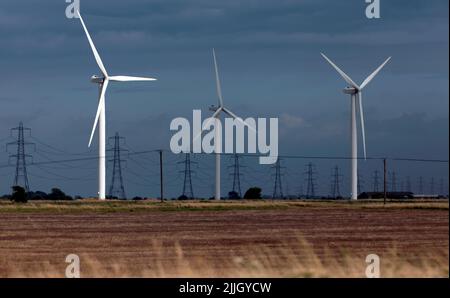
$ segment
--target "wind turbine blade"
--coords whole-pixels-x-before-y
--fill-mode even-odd
[[[108,77],[108,75],[103,63],[97,50],[94,44],[81,15],[79,12],[80,11],[77,11],[78,15],[79,18],[86,34],[88,40],[92,50],[95,57],[95,59],[100,69],[105,77]]]
[[[389,57],[383,64],[374,71],[371,75],[367,77],[361,85],[360,89],[362,89],[373,80],[373,79],[381,70],[391,59],[391,57]]]
[[[208,120],[202,128],[199,134],[196,135],[193,140],[193,143],[200,137],[205,129],[210,126],[213,121],[215,121],[215,118],[218,117],[221,112],[222,112],[222,108],[219,108]]]
[[[213,49],[213,53],[215,69],[216,81],[217,91],[219,99],[219,106],[222,107],[223,107],[223,99],[221,85],[220,80],[219,73],[216,56],[215,51],[215,49]]]
[[[88,147],[90,147],[92,142],[95,131],[96,130],[100,114],[104,105],[105,97],[105,95],[109,82],[108,80],[105,80],[103,84],[100,96],[99,101],[98,107],[94,123],[90,137],[89,143]]]
[[[236,115],[232,112],[226,108],[223,108],[223,111],[227,114],[231,116],[233,118],[237,120],[242,123],[242,124],[246,126],[253,131],[256,131],[255,128],[250,125],[241,118]]]
[[[328,61],[328,64],[329,62],[343,78],[345,81],[353,87],[357,89],[360,89],[360,87],[345,73],[335,64],[325,55],[322,52],[321,54],[324,59]]]
[[[367,159],[366,148],[366,143],[365,126],[364,113],[362,99],[362,93],[360,90],[359,95],[359,111],[361,123],[361,127],[363,143],[364,157],[366,159]]]
[[[108,78],[110,79],[108,80],[113,81],[123,82],[140,81],[155,81],[158,79],[152,78],[137,77],[129,76],[112,76]]]

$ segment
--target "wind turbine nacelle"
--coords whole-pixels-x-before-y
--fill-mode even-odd
[[[348,94],[353,95],[358,93],[358,90],[356,88],[352,87],[348,87],[346,88],[342,91],[346,94]]]
[[[100,84],[104,82],[104,78],[96,75],[93,75],[91,78],[91,82],[94,83]]]
[[[218,107],[214,106],[210,106],[209,109],[210,111],[215,112],[218,110]]]

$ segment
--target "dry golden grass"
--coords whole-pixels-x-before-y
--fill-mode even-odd
[[[81,277],[127,277],[172,278],[176,277],[191,278],[208,278],[212,277],[245,278],[305,278],[365,278],[366,263],[364,255],[353,255],[347,252],[343,251],[336,255],[325,249],[320,252],[316,251],[311,244],[299,237],[295,243],[287,243],[283,246],[273,247],[261,245],[250,247],[244,252],[231,252],[222,258],[211,258],[207,256],[189,257],[185,256],[185,249],[177,243],[168,248],[155,241],[149,250],[155,251],[155,255],[144,262],[134,263],[119,257],[115,259],[102,259],[86,254],[80,255],[81,263]],[[434,277],[449,278],[448,251],[441,250],[425,252],[420,255],[401,255],[394,248],[381,255],[381,278],[399,278],[411,277],[422,278]],[[8,270],[0,275],[9,277],[56,278],[65,276],[65,263],[55,264],[48,263],[27,265],[8,264],[3,255],[0,260]]]
[[[311,208],[334,208],[332,207],[363,209],[369,208],[402,209],[436,209],[449,210],[449,200],[389,200],[386,205],[380,200],[367,200],[354,202],[348,201],[322,201],[300,200],[285,201],[279,200],[251,200],[229,201],[210,201],[206,200],[190,201],[166,201],[162,203],[156,200],[140,201],[105,201],[103,202],[93,199],[79,201],[31,201],[26,204],[17,204],[7,201],[0,201],[0,213],[17,212],[60,212],[65,213],[102,212],[120,212],[159,211],[214,211],[237,210],[260,210],[283,209],[302,208],[306,207]]]

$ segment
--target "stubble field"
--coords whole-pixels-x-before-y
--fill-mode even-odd
[[[44,202],[16,205],[4,202],[0,203],[0,277],[64,277],[67,264],[64,259],[70,254],[77,254],[81,259],[81,277],[365,277],[367,255],[376,254],[381,258],[381,277],[449,277],[449,220],[448,201],[426,201],[383,204],[379,202],[304,202],[300,201],[228,202],[111,202],[103,203],[88,201],[72,203],[56,203]]]

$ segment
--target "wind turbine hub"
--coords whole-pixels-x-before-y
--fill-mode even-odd
[[[356,88],[352,87],[348,87],[346,88],[342,91],[346,94],[350,94],[353,95],[358,93],[358,90]]]
[[[91,77],[91,81],[92,83],[101,84],[103,83],[105,78],[104,77],[96,76],[98,75],[94,75]]]
[[[210,106],[209,109],[210,111],[215,112],[219,109],[218,107],[214,106]]]

